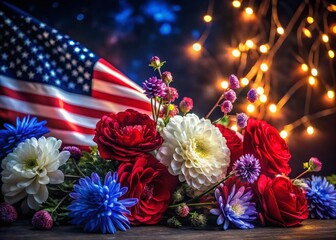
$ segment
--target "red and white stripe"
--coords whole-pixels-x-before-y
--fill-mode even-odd
[[[20,81],[0,74],[0,118],[8,122],[14,123],[17,116],[22,117],[28,114],[35,116],[40,120],[47,120],[47,127],[52,131],[48,134],[62,140],[65,145],[74,145],[85,148],[96,144],[92,141],[96,124],[103,115],[111,113],[116,113],[131,108],[143,113],[150,115],[151,109],[149,101],[143,93],[141,88],[112,66],[105,61],[101,59],[94,65],[94,70],[92,84],[92,96],[87,96],[69,93],[56,87],[44,84]]]

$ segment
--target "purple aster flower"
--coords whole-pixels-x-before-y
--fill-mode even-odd
[[[156,98],[154,97],[159,97],[161,98],[165,96],[166,94],[166,85],[167,84],[163,83],[162,79],[157,79],[157,77],[151,77],[143,83],[143,88],[145,92],[144,92],[149,99]]]
[[[125,187],[120,188],[120,183],[118,183],[118,179],[117,172],[114,173],[108,172],[103,183],[102,183],[98,174],[93,172],[90,179],[90,177],[81,178],[78,185],[74,184],[74,192],[70,193],[70,197],[74,199],[68,207],[69,215],[72,219],[72,223],[76,225],[84,225],[84,231],[89,232],[96,232],[100,231],[104,233],[115,233],[117,228],[124,231],[129,228],[129,221],[126,215],[131,213],[127,208],[134,206],[139,200],[135,198],[125,198],[121,200],[119,199],[129,190]]]
[[[247,98],[249,102],[250,101],[252,103],[254,103],[258,98],[258,94],[256,90],[257,89],[253,89],[253,88],[249,90],[247,94]]]
[[[246,154],[242,156],[233,164],[233,170],[238,178],[243,182],[254,183],[258,178],[260,174],[261,168],[260,164],[258,159],[257,159],[251,154]]]
[[[253,196],[252,190],[245,191],[245,186],[240,187],[236,193],[236,187],[237,186],[233,185],[230,193],[228,187],[222,184],[215,191],[215,196],[218,204],[218,208],[212,209],[211,208],[210,213],[218,216],[217,221],[217,225],[223,225],[223,229],[226,230],[229,228],[230,221],[235,227],[242,229],[250,229],[255,227],[251,222],[257,218],[257,213],[255,203],[250,201]]]
[[[239,113],[238,115],[237,113],[236,119],[237,125],[241,128],[245,128],[247,126],[248,116],[244,113]]]
[[[78,161],[81,157],[82,156],[82,152],[78,147],[74,146],[65,146],[63,149],[63,151],[69,151],[71,156],[71,158],[72,158]]]
[[[232,89],[236,89],[240,88],[240,83],[238,79],[235,75],[231,74],[233,75],[230,75],[229,79],[230,85],[228,86]]]
[[[311,179],[306,180],[307,187],[306,192],[306,196],[308,204],[308,209],[310,218],[314,218],[325,219],[336,218],[336,191],[335,186],[329,183],[325,177],[316,176],[312,176]]]
[[[227,100],[223,101],[223,102],[221,106],[221,111],[224,113],[228,113],[232,111],[233,107],[232,102],[228,100]]]
[[[230,102],[234,103],[237,97],[236,98],[236,94],[234,90],[231,89],[229,90],[224,93],[224,98],[227,100],[232,101]]]

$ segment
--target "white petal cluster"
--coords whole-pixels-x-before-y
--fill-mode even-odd
[[[48,190],[46,186],[48,184],[58,184],[64,182],[64,173],[57,169],[69,159],[70,155],[69,151],[59,151],[62,141],[52,137],[42,137],[38,139],[34,138],[28,139],[18,145],[12,153],[8,154],[1,164],[3,171],[1,172],[3,185],[2,186],[2,191],[5,197],[5,201],[12,204],[15,203],[28,196],[27,201],[29,207],[37,210],[41,203],[45,202],[48,197]]]
[[[170,173],[174,175],[178,175],[180,182],[185,181],[192,187],[199,190],[215,183],[225,176],[230,160],[230,152],[226,144],[226,140],[222,135],[218,128],[211,124],[210,120],[200,119],[194,114],[188,114],[185,116],[174,116],[163,130],[162,135],[164,142],[158,151],[157,158],[162,163],[167,166]]]

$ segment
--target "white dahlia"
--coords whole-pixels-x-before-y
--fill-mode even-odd
[[[167,125],[163,130],[162,135],[164,142],[158,151],[157,158],[162,163],[168,167],[169,172],[173,175],[178,175],[180,181],[186,181],[189,185],[195,189],[202,189],[219,181],[226,174],[230,159],[230,152],[226,144],[226,140],[222,135],[218,128],[211,124],[210,120],[200,119],[194,114],[189,114],[183,117],[179,116],[172,117]]]
[[[8,154],[1,164],[3,171],[1,172],[3,185],[2,186],[2,191],[5,197],[5,201],[12,204],[17,202],[24,198],[28,195],[27,202],[29,207],[37,210],[41,203],[45,202],[48,197],[48,190],[46,186],[48,184],[58,184],[64,182],[64,173],[57,169],[69,159],[70,153],[67,151],[58,152],[62,142],[53,137],[42,137],[38,139],[34,138],[28,139],[18,145],[13,152]]]

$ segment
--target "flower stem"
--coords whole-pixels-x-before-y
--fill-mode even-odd
[[[55,207],[52,211],[51,214],[53,214],[61,205],[65,200],[66,199],[70,196],[68,195],[67,195],[63,197],[60,201]]]
[[[218,105],[220,101],[224,98],[224,94],[222,94],[219,98],[215,104],[209,112],[205,117],[205,119],[209,118],[209,117],[211,114],[215,109]]]
[[[310,170],[309,168],[303,172],[297,176],[297,177],[292,180],[293,183],[296,179],[297,179],[301,177],[307,173],[311,171]]]
[[[219,185],[228,179],[235,174],[231,172],[231,173],[224,178],[213,186],[207,190],[203,193],[187,201],[186,204],[187,204],[196,200],[197,200],[203,196],[207,194],[217,187]]]
[[[191,203],[186,206],[203,206],[214,205],[217,203],[213,202],[207,202],[203,203]],[[170,205],[169,208],[174,208],[179,206],[180,205],[182,204],[176,204],[174,205]]]
[[[151,103],[151,107],[153,120],[155,121],[156,112],[155,111],[153,103],[153,98],[150,99]]]
[[[64,177],[71,178],[82,178],[80,176],[67,174],[68,175],[64,175]]]
[[[72,159],[72,161],[75,167],[81,176],[82,174],[82,177],[86,178],[84,177],[86,177],[84,173],[80,170],[75,160],[76,159]]]

